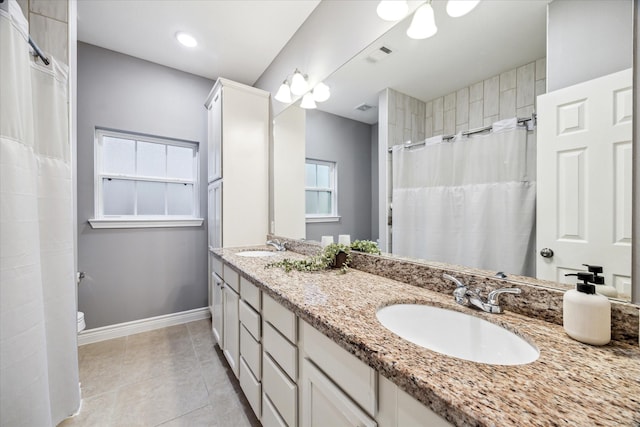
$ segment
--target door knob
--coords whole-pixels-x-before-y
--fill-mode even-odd
[[[548,248],[544,248],[540,250],[540,255],[545,258],[549,258],[553,257],[554,253],[552,249]]]

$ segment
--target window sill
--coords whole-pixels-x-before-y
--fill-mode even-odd
[[[203,218],[191,218],[169,219],[170,218],[156,219],[141,218],[135,219],[118,219],[114,218],[104,219],[105,218],[97,219],[89,219],[88,221],[93,229],[112,229],[135,228],[162,228],[185,227],[200,227],[203,223]]]
[[[341,218],[340,216],[324,216],[322,217],[306,217],[305,219],[306,223],[318,223],[335,222],[339,222]]]

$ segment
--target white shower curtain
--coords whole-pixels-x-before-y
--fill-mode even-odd
[[[10,0],[7,11],[0,9],[0,426],[53,426],[76,411],[80,402],[77,350],[76,293],[74,275],[72,217],[72,191],[68,121],[68,89],[66,72],[52,57],[50,66],[37,65],[30,57],[28,43],[28,26],[17,2]]]
[[[442,136],[428,139],[425,145],[412,148],[397,146],[393,148],[392,241],[392,253],[399,255],[508,273],[534,276],[535,224],[535,136],[517,124],[516,118],[495,123],[494,130],[487,134],[478,134],[467,136],[457,135],[453,141],[442,141]]]

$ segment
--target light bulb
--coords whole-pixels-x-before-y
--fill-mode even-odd
[[[413,39],[426,39],[437,33],[437,27],[435,23],[434,11],[429,2],[419,7],[416,11],[414,15],[410,26],[407,30],[407,36]]]
[[[306,93],[302,99],[300,106],[301,108],[308,109],[314,109],[316,108],[316,104],[313,98],[313,97],[312,93],[308,92],[309,93]]]
[[[476,7],[480,0],[449,0],[446,7],[446,10],[449,16],[454,17],[459,17],[463,16],[468,13]]]
[[[287,103],[291,103],[292,101],[291,95],[291,91],[287,81],[285,80],[281,85],[278,90],[274,98],[278,101],[280,102]]]
[[[325,84],[321,82],[314,87],[312,94],[313,92],[313,97],[314,101],[319,102],[323,102],[329,99],[330,95],[330,88]]]
[[[382,0],[377,7],[377,13],[380,18],[387,21],[397,21],[403,18],[407,15],[409,8],[407,1],[403,0]]]
[[[308,84],[305,78],[300,71],[296,69],[292,77],[291,85],[290,89],[292,94],[298,96],[303,94],[309,90]]]
[[[178,41],[183,45],[187,47],[194,47],[198,44],[196,39],[192,36],[186,33],[182,32],[178,32],[175,36]]]

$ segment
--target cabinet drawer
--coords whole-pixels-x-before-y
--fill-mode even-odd
[[[261,326],[260,315],[255,311],[243,300],[240,301],[239,315],[240,321],[252,335],[256,341],[260,341],[261,337]]]
[[[260,380],[262,376],[261,365],[262,354],[261,349],[261,344],[254,339],[244,326],[240,326],[240,353],[241,355],[256,378]]]
[[[315,364],[371,416],[375,416],[377,409],[377,375],[376,371],[342,348],[330,339],[305,322],[302,322],[302,346],[307,356]]]
[[[239,293],[240,288],[239,283],[239,274],[228,265],[224,263],[223,270],[223,279],[230,287],[234,289],[236,293]]]
[[[259,420],[261,416],[261,383],[254,377],[242,356],[240,358],[239,381],[242,389],[250,405]]]
[[[268,323],[265,322],[263,332],[263,341],[264,351],[268,353],[279,366],[293,379],[297,379],[297,347],[292,344],[275,330],[276,329]]]
[[[296,317],[294,313],[290,311],[265,294],[263,294],[263,308],[262,312],[264,320],[270,323],[283,335],[292,343],[296,343],[297,339]]]
[[[220,278],[223,278],[223,263],[220,259],[215,257],[216,256],[211,256],[211,267],[213,272],[217,274]]]
[[[262,393],[262,416],[261,423],[263,427],[288,427],[284,421],[280,416],[272,403],[266,394]]]
[[[240,279],[241,286],[240,287],[241,291],[240,293],[242,298],[252,307],[258,312],[261,310],[261,306],[260,289],[255,285],[246,279],[242,277]]]
[[[297,425],[297,385],[291,381],[284,372],[283,373],[267,353],[263,353],[263,380],[262,382],[263,390],[288,426],[293,426]]]

